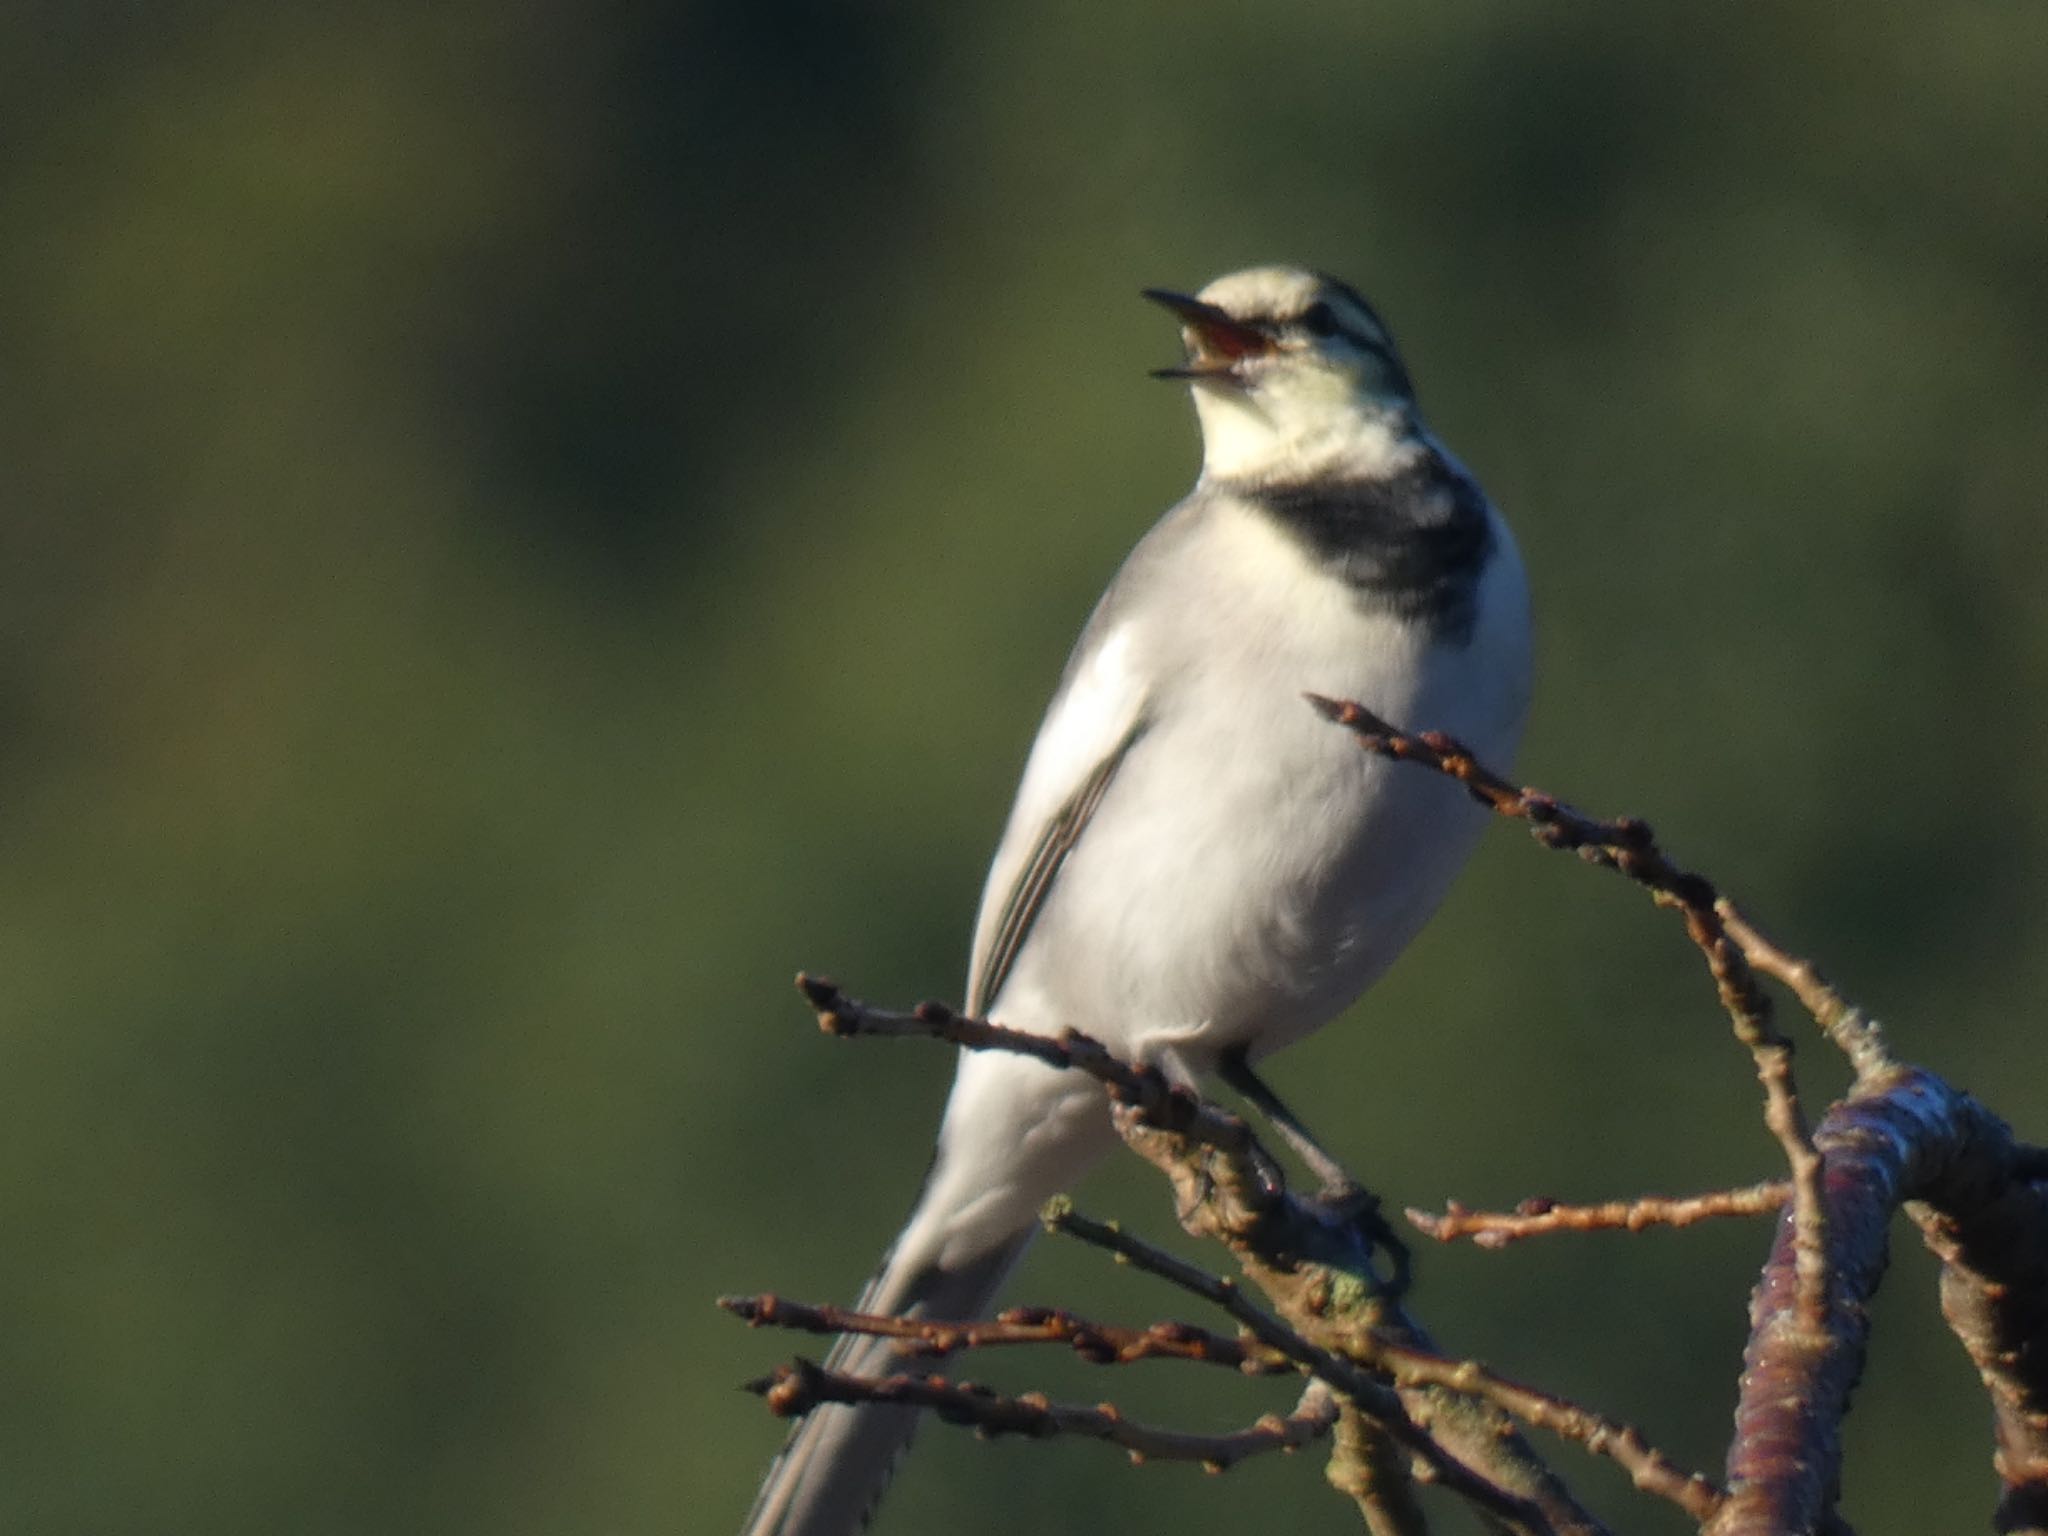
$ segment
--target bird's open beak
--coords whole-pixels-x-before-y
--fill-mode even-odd
[[[1259,328],[1239,321],[1218,307],[1191,296],[1165,289],[1143,289],[1143,296],[1167,309],[1181,319],[1190,355],[1183,365],[1153,370],[1153,378],[1234,381],[1240,361],[1272,351],[1274,340]]]

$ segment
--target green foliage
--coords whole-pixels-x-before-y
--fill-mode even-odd
[[[1890,1023],[1895,1042],[2038,1134],[2048,800],[2036,788],[2048,670],[2038,527],[2048,477],[2045,11],[2023,5],[1729,7],[1046,5],[262,7],[177,1],[152,7],[21,5],[0,16],[0,723],[1,1527],[46,1533],[719,1531],[733,1526],[778,1432],[735,1386],[786,1347],[712,1312],[723,1289],[848,1298],[914,1190],[949,1067],[938,1051],[820,1042],[786,980],[802,964],[884,999],[958,995],[971,908],[1021,754],[1068,642],[1116,558],[1193,473],[1186,405],[1141,375],[1175,348],[1140,284],[1193,285],[1247,260],[1307,260],[1354,278],[1394,320],[1436,424],[1517,520],[1539,601],[1544,671],[1523,774],[1601,811],[1635,810]],[[1682,938],[1628,892],[1497,831],[1448,912],[1355,1017],[1275,1064],[1275,1083],[1397,1203],[1686,1190],[1771,1169],[1748,1071]],[[1710,1463],[1725,1434],[1744,1294],[1765,1234],[1732,1229],[1424,1256],[1419,1307],[1446,1342],[1637,1421],[1684,1458]],[[1352,1528],[1309,1465],[1129,1472],[1094,1446],[984,1446],[933,1431],[883,1521],[887,1532],[1065,1530],[1091,1504],[1110,1526],[1229,1531],[1283,1500],[1295,1530]],[[1906,1242],[1851,1447],[1849,1517],[1873,1534],[1990,1506],[1986,1417]],[[1013,1358],[989,1374],[1221,1424],[1279,1398]],[[1016,1290],[1148,1319],[1180,1304],[1043,1244]],[[1114,1169],[1083,1194],[1156,1235],[1171,1219],[1149,1178]],[[1578,1481],[1636,1529],[1663,1529],[1598,1467]],[[1804,1054],[1811,1095],[1840,1082],[1818,1047]]]

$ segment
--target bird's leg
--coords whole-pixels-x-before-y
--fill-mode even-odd
[[[1352,1177],[1333,1155],[1326,1151],[1299,1118],[1251,1068],[1246,1047],[1239,1046],[1223,1053],[1218,1060],[1218,1076],[1271,1124],[1319,1182],[1315,1200],[1337,1220],[1354,1225],[1370,1248],[1384,1249],[1394,1265],[1392,1276],[1380,1283],[1385,1294],[1398,1296],[1408,1288],[1412,1263],[1408,1248],[1379,1214],[1379,1199]]]
[[[1320,1145],[1300,1120],[1250,1066],[1246,1049],[1238,1046],[1219,1057],[1218,1072],[1223,1081],[1249,1103],[1274,1127],[1319,1182],[1318,1199],[1334,1205],[1355,1198],[1363,1192],[1342,1165]]]
[[[1171,1088],[1197,1099],[1202,1098],[1199,1075],[1178,1048],[1166,1047],[1155,1052],[1151,1065],[1164,1076]],[[1277,1196],[1286,1189],[1284,1173],[1268,1152],[1254,1141],[1249,1148],[1248,1159],[1261,1188],[1269,1195]],[[1177,1216],[1185,1217],[1186,1212],[1176,1212]],[[1206,1189],[1202,1198],[1208,1198]]]

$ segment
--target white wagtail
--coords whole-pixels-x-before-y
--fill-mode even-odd
[[[974,939],[967,1007],[1013,1028],[1052,1033],[1071,1026],[1191,1086],[1212,1071],[1253,1094],[1250,1063],[1322,1026],[1376,980],[1431,915],[1467,857],[1485,814],[1452,782],[1367,755],[1305,702],[1305,692],[1358,701],[1400,727],[1451,731],[1493,763],[1506,763],[1518,740],[1531,683],[1530,611],[1512,534],[1475,482],[1423,427],[1407,372],[1376,312],[1347,284],[1307,270],[1268,266],[1224,276],[1195,296],[1147,290],[1182,322],[1187,361],[1158,374],[1191,383],[1205,450],[1197,486],[1136,545],[1083,629],[1037,737],[983,893]],[[982,1315],[1032,1235],[1042,1201],[1069,1185],[1114,1142],[1104,1094],[1092,1080],[1012,1054],[963,1052],[922,1197],[860,1301],[862,1310],[964,1319]],[[745,1529],[747,1536],[843,1536],[864,1526],[916,1421],[909,1409],[830,1406],[809,1413],[769,1472]],[[886,1375],[898,1360],[889,1341],[846,1336],[828,1357],[833,1369]]]

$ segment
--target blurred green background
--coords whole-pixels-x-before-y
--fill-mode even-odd
[[[959,995],[971,907],[1023,753],[1068,642],[1121,553],[1193,475],[1187,403],[1142,372],[1177,355],[1171,325],[1134,293],[1272,259],[1326,265],[1373,294],[1399,330],[1434,422],[1517,522],[1540,605],[1542,677],[1522,774],[1597,810],[1638,812],[1888,1020],[1898,1044],[2041,1134],[2048,647],[2040,486],[2048,475],[2048,11],[2037,4],[1841,6],[1023,4],[267,5],[88,1],[0,12],[0,997],[0,1528],[41,1532],[718,1532],[733,1529],[781,1432],[736,1385],[804,1343],[747,1332],[710,1307],[722,1290],[848,1299],[915,1189],[951,1065],[937,1049],[821,1041],[787,983],[805,965],[883,1000]],[[1274,1064],[1273,1079],[1396,1202],[1697,1189],[1771,1171],[1751,1076],[1678,929],[1625,888],[1499,829],[1443,917],[1355,1016]],[[1424,1254],[1419,1306],[1450,1345],[1634,1419],[1686,1460],[1717,1462],[1762,1227]],[[899,1484],[880,1531],[1356,1529],[1306,1457],[1224,1477],[932,1431]],[[1904,1231],[1851,1441],[1846,1513],[1866,1534],[1980,1526],[1991,1504],[1986,1409],[1934,1313],[1931,1267]],[[1219,1427],[1288,1399],[1285,1390],[1010,1357],[976,1372]],[[1146,1320],[1189,1310],[1080,1254],[1040,1246],[1012,1293]],[[1156,1237],[1171,1226],[1161,1190],[1119,1168],[1083,1192]],[[1682,1527],[1562,1449],[1585,1494],[1636,1531]],[[1842,1073],[1805,1052],[1816,1103]]]

